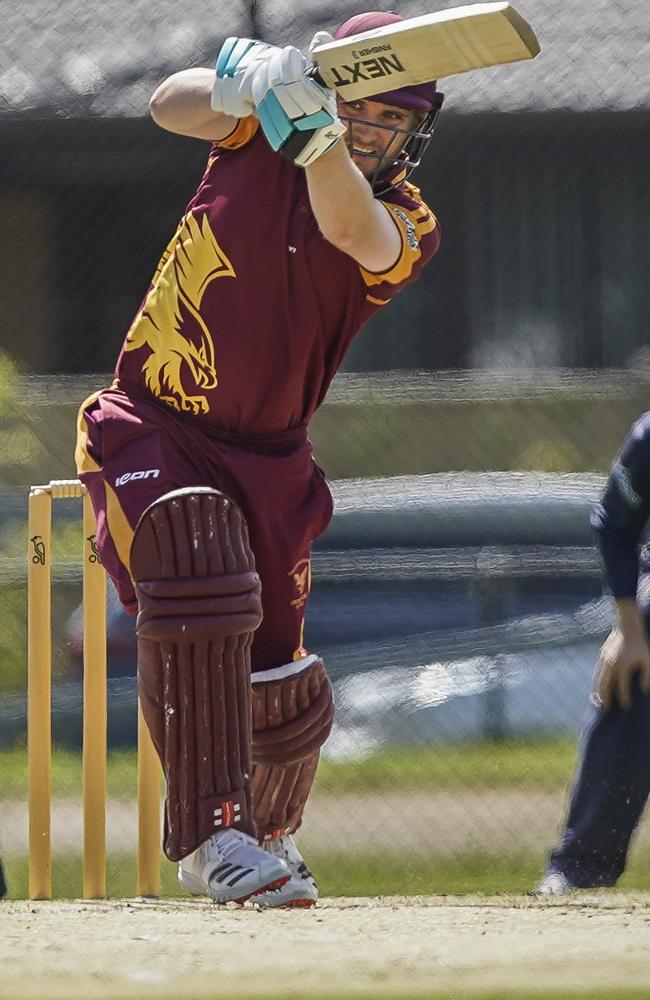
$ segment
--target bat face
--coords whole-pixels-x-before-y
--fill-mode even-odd
[[[393,52],[390,42],[377,45],[371,45],[351,50],[347,60],[328,67],[334,79],[333,85],[335,89],[340,90],[350,86],[358,88],[365,81],[378,80],[390,77],[398,77],[408,72],[397,52]],[[381,90],[392,89],[392,83],[390,88],[382,85]],[[353,94],[357,98],[361,95],[357,92]],[[399,87],[400,83],[396,82],[395,86]]]
[[[312,54],[320,78],[324,84],[338,92],[344,100],[349,101],[405,86],[426,82],[475,69],[532,58],[539,52],[539,45],[531,27],[507,2],[473,4],[405,20],[317,47]]]

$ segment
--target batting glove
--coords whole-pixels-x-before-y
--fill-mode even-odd
[[[247,38],[229,37],[224,42],[218,55],[215,70],[215,79],[211,96],[211,106],[213,110],[237,118],[242,118],[254,114],[254,105],[251,92],[252,79],[258,68],[276,52],[281,51],[277,46]]]
[[[309,66],[301,52],[296,47],[288,46],[276,52],[256,70],[252,83],[252,95],[260,125],[271,147],[301,167],[308,166],[333,147],[346,131],[337,114],[335,94],[308,77]]]
[[[312,38],[309,44],[308,51],[310,57],[312,57],[315,49],[322,45],[335,41],[334,37],[330,32],[323,30],[318,30]]]

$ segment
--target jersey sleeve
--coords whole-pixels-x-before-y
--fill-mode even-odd
[[[378,273],[368,271],[360,266],[361,275],[366,286],[368,300],[375,305],[384,305],[399,291],[408,284],[418,278],[423,267],[437,251],[440,244],[440,231],[437,219],[419,196],[419,191],[409,185],[406,197],[402,192],[399,200],[381,199],[397,227],[401,238],[401,247],[398,259],[388,270]]]
[[[250,116],[238,120],[234,130],[226,137],[213,143],[213,148],[215,152],[225,149],[234,150],[241,148],[249,143],[257,133],[259,129],[259,122],[254,116]]]
[[[645,527],[650,515],[650,412],[634,424],[624,444],[610,471],[602,499],[592,510],[591,523],[603,561],[604,574],[607,585],[615,598],[636,597],[639,572],[639,556]]]

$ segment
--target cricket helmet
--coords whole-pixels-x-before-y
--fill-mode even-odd
[[[368,96],[365,100],[387,104],[403,109],[415,111],[422,117],[416,129],[405,129],[368,122],[339,113],[339,117],[348,127],[348,147],[352,152],[352,126],[356,121],[383,129],[388,133],[384,151],[376,154],[363,153],[378,160],[376,171],[369,179],[377,195],[384,193],[409,176],[420,163],[423,155],[432,137],[445,96],[437,90],[437,80],[426,83],[408,86]],[[370,11],[354,15],[341,24],[334,32],[333,39],[338,40],[360,33],[403,21],[403,17],[395,12]],[[405,139],[397,157],[387,161],[385,154],[397,135],[403,135]]]

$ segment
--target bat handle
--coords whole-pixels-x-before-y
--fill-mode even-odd
[[[310,79],[312,79],[321,86],[327,89],[331,89],[327,85],[318,71],[318,68],[314,65],[308,70],[307,75]]]

